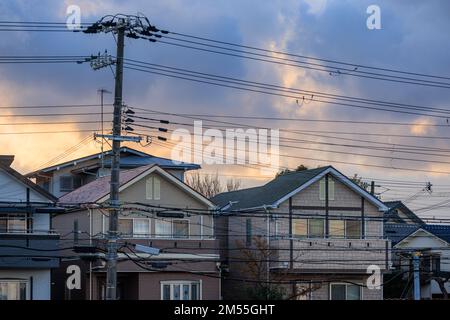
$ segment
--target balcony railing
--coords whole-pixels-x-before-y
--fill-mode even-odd
[[[292,255],[290,248],[290,239],[279,239],[271,240],[270,245],[274,252],[273,262],[271,268],[276,269],[287,269],[291,268],[300,271],[327,271],[336,270],[352,272],[365,272],[370,265],[377,265],[383,270],[389,268],[390,254],[390,242],[385,239],[334,239],[312,238],[310,239],[292,239]]]

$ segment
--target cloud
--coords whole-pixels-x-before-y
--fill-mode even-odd
[[[445,75],[450,74],[447,54],[450,50],[449,34],[441,30],[450,30],[449,1],[376,1],[381,8],[382,30],[368,30],[366,26],[366,9],[373,1],[329,1],[307,0],[247,1],[241,2],[196,0],[144,1],[69,0],[61,2],[47,1],[38,2],[20,1],[0,3],[0,11],[5,20],[18,20],[29,21],[29,12],[33,12],[34,20],[49,21],[64,21],[68,4],[79,4],[82,11],[82,22],[93,22],[105,14],[142,12],[147,15],[152,23],[169,30],[313,57],[331,59],[409,71]],[[365,136],[364,133],[374,133],[406,135],[446,135],[446,129],[419,125],[425,123],[444,124],[446,119],[435,119],[398,113],[392,113],[313,102],[297,104],[294,98],[283,98],[218,87],[134,71],[127,69],[124,76],[124,100],[128,105],[171,112],[246,115],[317,119],[340,119],[361,121],[402,122],[415,123],[411,126],[373,126],[357,124],[338,124],[314,122],[236,121],[257,126],[271,126],[288,129],[355,132],[344,138],[363,140],[368,142],[337,139],[331,134],[322,136],[290,135],[294,138],[319,142],[330,142],[365,145],[373,145],[377,143],[426,145],[423,139]],[[159,64],[283,86],[378,100],[385,100],[420,106],[448,108],[449,94],[444,90],[344,76],[330,76],[326,73],[202,52],[162,44],[126,39],[126,57]],[[101,87],[113,90],[113,80],[109,68],[93,72],[88,65],[1,65],[0,93],[3,105],[98,103],[97,89]],[[109,34],[90,35],[66,33],[30,33],[7,33],[0,46],[3,55],[88,55],[107,49],[110,53],[115,53],[115,43]],[[284,149],[282,153],[327,161],[285,158],[282,164],[294,167],[301,163],[314,167],[335,161],[360,162],[362,166],[337,164],[338,168],[351,175],[357,172],[364,176],[427,180],[429,175],[419,172],[407,172],[363,166],[373,164],[390,167],[390,160],[333,153],[333,150],[364,151],[359,149],[314,144],[306,141],[302,146],[331,151],[327,153],[308,150]],[[81,134],[18,136],[0,136],[3,152],[17,153],[16,165],[26,171],[35,165],[29,161],[31,153],[36,156],[36,163],[55,156],[83,138]],[[155,144],[143,151],[165,156],[170,155],[170,150]],[[395,161],[396,166],[429,169],[436,167],[426,163],[421,164]],[[426,146],[449,149],[446,141],[427,139]],[[45,125],[22,127],[19,130],[48,130]],[[388,156],[390,151],[366,150],[366,153]],[[79,151],[87,153],[99,149],[94,145]],[[442,182],[445,176],[433,176],[437,183]],[[234,173],[249,173],[245,170],[233,168]],[[63,127],[69,129],[84,128],[80,125]],[[29,115],[43,110],[26,110]],[[16,114],[18,110],[1,110]],[[428,155],[425,159],[442,159]],[[192,119],[176,119],[187,123]],[[57,119],[76,119],[69,116]],[[445,164],[441,169],[450,170]]]
[[[329,1],[325,0],[304,0],[305,2],[308,6],[308,14],[316,15],[320,15],[326,10],[327,2]]]

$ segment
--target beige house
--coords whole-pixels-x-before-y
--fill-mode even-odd
[[[379,269],[382,283],[382,273],[389,269],[390,253],[390,243],[383,235],[383,223],[384,213],[388,208],[385,204],[349,179],[331,166],[281,175],[263,186],[220,194],[212,199],[224,211],[217,225],[217,233],[223,247],[224,266],[228,272],[224,274],[223,289],[224,299],[261,298],[268,297],[290,299],[310,299],[314,300],[333,299],[383,299],[382,287],[378,289],[369,289],[366,285],[368,275],[368,267]]]
[[[120,299],[160,299],[183,300],[220,299],[220,263],[214,229],[213,203],[192,189],[175,176],[156,165],[148,165],[120,172],[120,198],[122,210],[119,220],[120,245],[118,269],[118,294]],[[100,248],[105,248],[105,238],[108,228],[108,209],[101,207],[108,204],[110,185],[110,175],[97,179],[61,197],[59,203],[66,206],[74,205],[73,212],[56,216],[53,220],[53,228],[64,234],[71,234],[76,224],[78,231],[73,241],[79,246],[93,244]],[[98,259],[93,261],[77,261],[83,271],[84,281],[81,289],[68,291],[65,287],[67,277],[65,267],[53,274],[53,280],[56,284],[54,299],[103,299],[105,294],[105,267],[104,260]],[[159,248],[161,254],[151,256],[136,250],[136,244]],[[74,262],[68,261],[67,266]]]

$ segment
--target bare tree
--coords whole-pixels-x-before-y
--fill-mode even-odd
[[[187,176],[186,183],[194,189],[208,198],[212,198],[219,193],[227,191],[234,191],[239,189],[241,185],[241,181],[234,179],[228,179],[225,184],[222,183],[217,172],[214,174],[206,174],[202,175],[198,172],[195,172]]]
[[[278,260],[277,249],[271,248],[264,237],[258,236],[252,237],[252,246],[247,248],[244,241],[240,240],[236,241],[237,247],[243,248],[240,252],[241,259],[244,263],[241,272],[245,275],[244,277],[255,281],[249,286],[248,291],[251,299],[262,300],[294,300],[303,299],[322,287],[322,283],[315,283],[306,281],[297,281],[291,277],[293,276],[281,270],[275,273],[268,273],[268,266],[270,269],[270,262]],[[296,284],[290,291],[288,284]]]
[[[262,300],[278,300],[283,299],[285,288],[276,283],[279,279],[278,275],[273,275],[268,277],[268,262],[275,260],[275,251],[268,246],[267,241],[262,237],[256,235],[253,239],[253,246],[250,248],[246,248],[244,241],[239,240],[235,241],[238,247],[243,248],[240,253],[244,262],[241,272],[245,275],[245,278],[251,279],[254,281],[248,288],[248,293],[251,299]]]
[[[283,169],[276,174],[276,177],[278,177],[285,174],[289,173],[302,171],[307,170],[308,170],[308,167],[302,164],[300,165],[299,165],[293,170],[287,169]]]
[[[366,190],[368,190],[368,189],[370,185],[368,182],[363,181],[362,177],[358,176],[358,174],[355,174],[350,180],[357,184],[362,188]]]

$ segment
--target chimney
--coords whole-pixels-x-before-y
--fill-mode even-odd
[[[14,155],[0,155],[0,164],[1,164],[7,167],[11,167],[10,166],[14,160]]]

